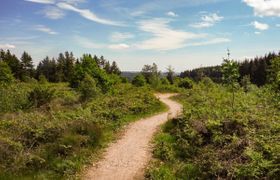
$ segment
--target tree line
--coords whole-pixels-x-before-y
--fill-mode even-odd
[[[252,58],[254,59],[245,59],[245,60],[241,62],[237,62],[240,76],[238,80],[239,80],[239,82],[246,76],[250,78],[251,83],[258,85],[258,86],[262,86],[270,82],[268,77],[272,63],[272,60],[278,57],[280,57],[280,52],[276,53],[274,51],[263,56]],[[188,70],[181,73],[180,76],[181,78],[187,77],[193,79],[194,81],[198,81],[202,79],[204,76],[210,77],[214,82],[221,83],[222,81],[222,67],[220,66],[214,66],[210,67],[206,67],[198,68],[192,70]]]
[[[2,81],[8,80],[14,78],[21,81],[27,81],[31,79],[35,79],[46,78],[50,82],[70,82],[74,83],[75,79],[80,79],[83,75],[79,75],[80,77],[75,77],[75,75],[78,76],[77,70],[78,71],[83,74],[83,71],[90,68],[100,71],[107,74],[111,74],[120,75],[121,72],[116,62],[114,61],[111,63],[102,56],[98,57],[95,55],[86,54],[82,57],[78,59],[74,57],[73,53],[67,51],[64,53],[60,53],[57,58],[49,58],[48,56],[41,61],[39,63],[37,67],[35,67],[32,57],[26,52],[24,52],[19,60],[14,54],[12,54],[9,50],[5,51],[2,48],[0,51],[0,62]]]

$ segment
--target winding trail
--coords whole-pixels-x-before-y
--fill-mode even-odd
[[[124,135],[118,140],[110,145],[107,149],[102,159],[87,170],[85,174],[84,179],[101,180],[121,180],[144,179],[144,171],[151,157],[151,146],[150,141],[160,125],[164,124],[168,119],[176,117],[182,110],[182,106],[178,103],[170,99],[169,98],[175,94],[157,94],[156,96],[164,103],[169,107],[169,111],[143,119],[137,121],[130,124],[125,131]]]

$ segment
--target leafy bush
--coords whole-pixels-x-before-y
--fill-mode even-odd
[[[187,78],[183,78],[185,79],[181,79],[178,84],[178,87],[187,89],[191,89],[193,87],[193,83],[191,79]]]
[[[28,95],[29,93],[32,89],[33,84],[27,85],[23,83],[19,83],[5,84],[0,83],[0,113],[10,112],[15,111],[22,110],[27,108],[29,103],[28,99]]]
[[[111,140],[116,131],[126,123],[136,118],[161,110],[163,107],[157,98],[153,96],[152,92],[146,88],[137,88],[129,84],[116,84],[110,93],[100,95],[84,104],[80,104],[78,94],[63,83],[57,84],[46,83],[34,86],[34,84],[20,84],[21,86],[12,85],[7,88],[20,89],[20,94],[26,98],[24,102],[28,102],[27,96],[32,92],[35,104],[40,104],[49,103],[49,91],[56,90],[51,97],[52,100],[47,108],[38,108],[26,111],[12,112],[0,116],[0,179],[13,179],[17,178],[26,179],[72,179],[76,172],[80,170],[91,160],[89,157]],[[9,102],[16,104],[16,99],[10,98]],[[9,95],[13,96],[16,91],[10,91]],[[22,89],[17,87],[25,87]]]
[[[45,87],[41,85],[37,86],[30,92],[28,96],[28,100],[30,101],[31,106],[37,107],[41,107],[41,106],[46,104],[49,103],[53,99],[54,95],[54,90],[47,87]]]
[[[86,73],[85,77],[78,88],[78,89],[81,94],[81,100],[84,101],[89,100],[95,97],[99,94],[100,90],[97,88],[95,80],[90,76],[87,74]]]
[[[14,79],[13,75],[9,66],[4,62],[0,61],[0,83],[11,83]]]
[[[280,146],[279,142],[280,130],[280,112],[273,102],[274,93],[269,89],[265,88],[255,88],[246,93],[240,88],[235,90],[235,113],[231,114],[231,92],[225,87],[214,84],[207,80],[195,85],[193,89],[184,92],[175,98],[184,105],[184,111],[183,116],[172,120],[164,126],[163,131],[155,141],[154,157],[157,159],[148,172],[149,179],[160,179],[165,176],[172,177],[176,179],[216,179],[220,178],[225,179],[276,179],[280,171],[279,166],[279,158]]]
[[[139,75],[136,75],[132,81],[132,84],[138,87],[145,86],[146,82],[146,81],[145,77],[141,74],[137,74]]]

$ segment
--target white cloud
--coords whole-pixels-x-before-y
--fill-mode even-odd
[[[0,49],[14,49],[17,47],[15,45],[9,44],[0,44]]]
[[[168,16],[173,17],[177,17],[178,15],[174,12],[170,11],[165,14]]]
[[[280,1],[278,0],[243,0],[246,4],[254,9],[254,12],[256,16],[280,16]]]
[[[261,23],[257,21],[253,21],[255,22],[252,22],[252,24],[255,28],[256,29],[261,31],[268,30],[269,29],[269,25],[267,24]]]
[[[261,32],[259,31],[255,31],[256,36],[257,35],[261,34]]]
[[[135,11],[129,14],[132,16],[136,16],[135,17],[143,15],[147,12],[140,10],[139,11]]]
[[[26,0],[24,1],[30,2],[44,4],[55,4],[57,2],[64,2],[70,4],[77,5],[77,4],[86,2],[86,0]]]
[[[125,40],[134,38],[134,35],[130,33],[126,33],[114,32],[111,36],[111,41],[116,42],[124,41]]]
[[[181,48],[185,46],[187,40],[197,39],[198,38],[202,38],[206,36],[205,34],[196,34],[194,33],[171,29],[168,24],[170,20],[162,19],[153,19],[151,20],[145,20],[138,22],[139,28],[141,30],[145,32],[151,33],[152,37],[150,39],[142,41],[135,45],[136,48],[140,49],[161,50],[169,50]]]
[[[56,2],[53,0],[26,0],[24,1],[30,2],[44,4],[53,4]]]
[[[78,13],[83,17],[87,19],[101,24],[117,26],[122,26],[122,24],[118,22],[116,22],[109,20],[101,18],[96,15],[88,9],[80,9],[75,7],[70,4],[64,3],[58,3],[57,6],[62,9],[76,12]]]
[[[129,45],[124,43],[116,44],[109,44],[109,45],[107,44],[97,43],[93,41],[88,39],[88,38],[80,36],[74,36],[74,40],[81,46],[84,48],[91,49],[103,49],[107,48],[105,49],[116,50],[122,50],[129,49],[130,47]]]
[[[47,27],[43,25],[36,25],[34,29],[38,31],[46,33],[51,35],[55,35],[58,34],[58,33]]]
[[[190,25],[191,27],[198,28],[206,28],[214,26],[216,23],[221,21],[221,19],[222,21],[224,17],[217,15],[219,14],[213,13],[212,14],[204,15],[201,17],[201,22],[195,23]]]
[[[81,46],[88,49],[97,49],[104,48],[105,46],[105,45],[97,43],[95,43],[91,41],[87,38],[79,36],[74,36],[74,40]]]
[[[122,50],[130,48],[131,47],[127,44],[122,43],[120,44],[113,44],[108,46],[109,49],[116,50]]]
[[[231,42],[231,40],[227,38],[214,38],[216,39],[212,39],[201,42],[198,42],[187,44],[187,46],[200,46],[211,45],[224,43]]]
[[[60,19],[64,17],[65,15],[64,11],[63,11],[60,9],[56,7],[49,6],[47,7],[42,11],[47,18],[52,19]]]

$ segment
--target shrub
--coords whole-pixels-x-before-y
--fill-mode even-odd
[[[14,79],[13,75],[9,66],[4,62],[0,61],[0,83],[11,83]]]
[[[46,104],[49,103],[53,99],[54,95],[54,90],[44,86],[40,85],[38,85],[29,93],[28,98],[31,106],[37,107],[41,107],[41,106]]]
[[[141,74],[137,74],[139,75],[136,75],[132,81],[132,84],[138,87],[145,86],[146,82],[146,81],[145,77]]]
[[[81,93],[81,97],[80,97],[82,101],[86,101],[96,97],[99,93],[100,91],[96,85],[96,83],[94,79],[90,76],[87,73],[86,75],[82,82],[81,82],[79,87],[78,88],[79,92]]]
[[[193,87],[193,83],[191,79],[187,78],[182,79],[180,80],[178,85],[180,88],[191,89]]]

